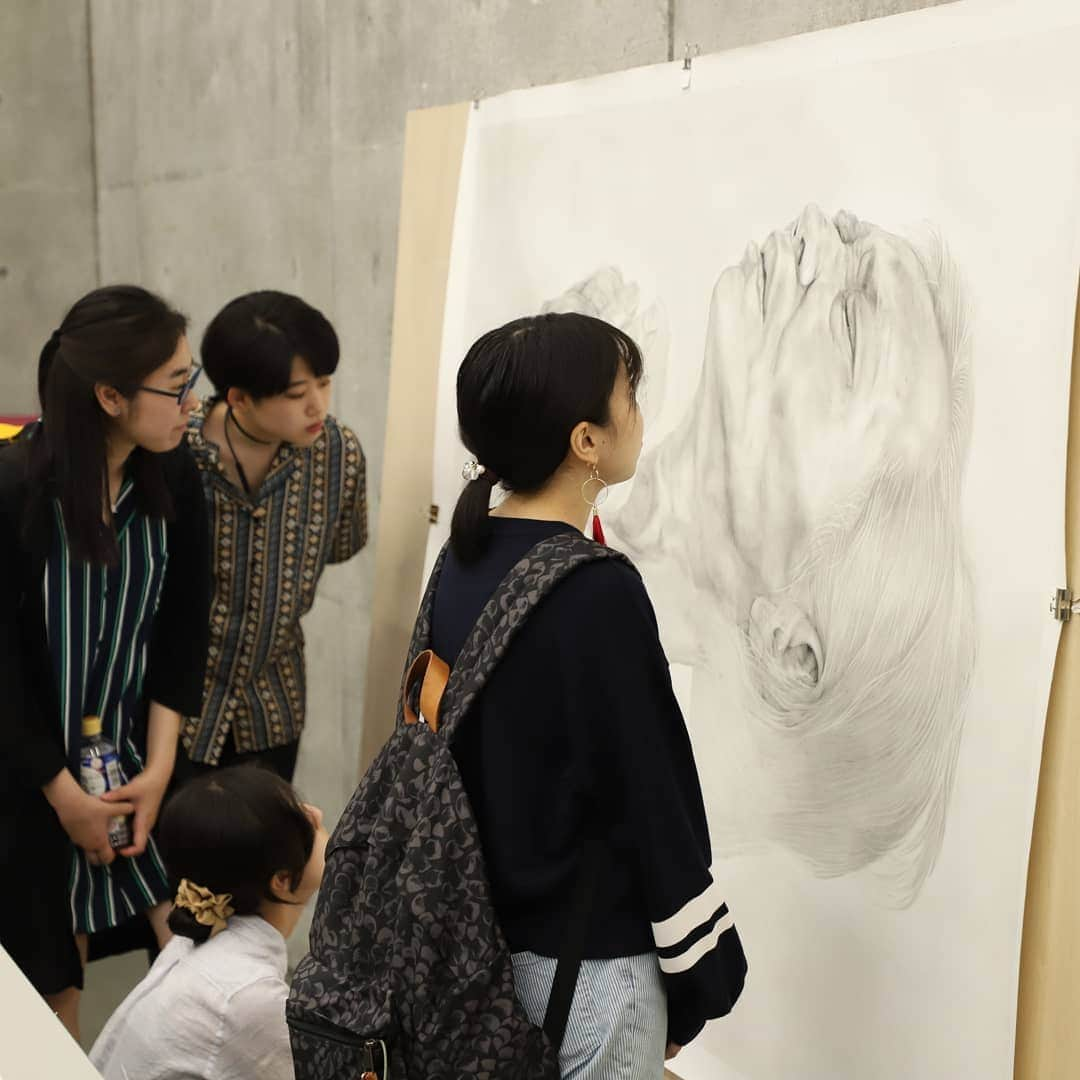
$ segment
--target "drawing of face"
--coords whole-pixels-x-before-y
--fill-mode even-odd
[[[715,364],[725,442],[724,459],[733,535],[740,553],[765,584],[777,587],[786,581],[800,545],[850,493],[888,464],[911,470],[932,466],[939,456],[951,422],[949,358],[942,342],[930,282],[916,251],[907,241],[841,211],[832,222],[815,206],[807,206],[793,226],[772,233],[761,248],[751,242],[741,262],[723,272],[715,286],[709,320],[706,364]]]
[[[812,205],[786,230],[778,231],[721,274],[713,290],[701,378],[680,422],[644,455],[625,500],[608,518],[613,545],[636,561],[653,600],[667,657],[693,672],[682,696],[707,805],[714,851],[723,857],[777,846],[799,856],[816,876],[835,878],[871,867],[889,905],[906,906],[916,898],[940,848],[977,650],[976,613],[960,508],[970,420],[972,346],[962,274],[937,237],[919,251],[899,237],[842,212],[831,222]]]

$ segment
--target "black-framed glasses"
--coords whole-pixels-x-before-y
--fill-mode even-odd
[[[168,390],[145,386],[139,386],[134,389],[174,398],[177,402],[178,407],[182,409],[202,370],[202,364],[193,363],[191,374],[181,390]]]

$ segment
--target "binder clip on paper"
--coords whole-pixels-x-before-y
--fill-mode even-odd
[[[700,46],[696,44],[692,45],[688,43],[685,47],[682,69],[682,90],[686,91],[690,89],[692,78],[692,67],[693,59],[700,55]]]

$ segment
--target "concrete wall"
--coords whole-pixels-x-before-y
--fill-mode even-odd
[[[95,202],[88,24],[88,11],[82,0],[5,0],[0,5],[0,415],[36,411],[35,372],[38,352],[73,300],[97,283]]]
[[[165,294],[193,316],[193,341],[218,307],[234,295],[257,287],[293,290],[326,311],[339,329],[344,352],[335,392],[335,412],[358,431],[368,453],[371,513],[377,516],[385,418],[403,129],[407,110],[681,57],[688,42],[707,52],[929,5],[933,0],[430,0],[91,0],[6,0],[0,9],[0,411],[32,404],[32,359],[68,302],[97,281],[135,280]],[[326,573],[317,608],[308,619],[311,724],[305,738],[297,781],[334,819],[352,790],[359,738],[374,559],[371,551]],[[398,679],[399,669],[369,676]]]

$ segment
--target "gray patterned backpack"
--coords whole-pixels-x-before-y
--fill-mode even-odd
[[[488,602],[450,674],[429,649],[433,602],[445,550],[434,568],[415,625],[395,731],[367,771],[331,837],[307,955],[296,972],[286,1010],[297,1080],[451,1080],[467,1077],[513,1080],[557,1080],[557,1058],[579,969],[591,899],[602,856],[599,830],[584,838],[585,853],[543,1028],[532,1026],[515,997],[510,952],[493,910],[477,826],[449,745],[459,724],[531,611],[570,572],[592,560],[622,556],[576,533],[541,541],[515,565]]]

